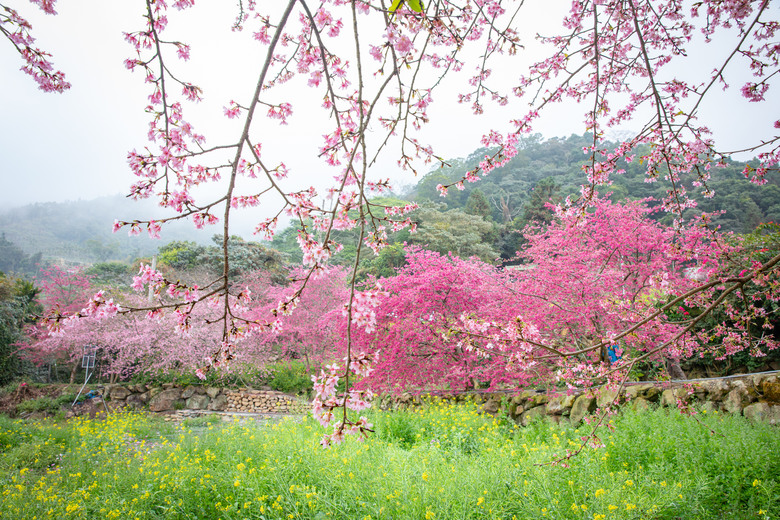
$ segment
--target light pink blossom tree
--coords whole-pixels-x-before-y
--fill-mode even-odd
[[[279,325],[272,332],[252,339],[253,343],[264,345],[268,348],[277,347],[284,356],[304,359],[308,369],[331,362],[335,348],[336,339],[340,333],[339,324],[342,318],[342,308],[348,292],[348,269],[337,266],[325,267],[316,277],[306,277],[306,273],[300,270],[292,272],[291,276],[293,280],[289,286],[273,285],[267,277],[254,273],[243,280],[254,294],[258,296],[252,314],[254,321],[270,322],[279,319]],[[277,309],[279,301],[295,301],[297,306],[296,310],[286,315],[280,315]]]

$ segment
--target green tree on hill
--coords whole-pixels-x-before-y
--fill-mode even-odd
[[[487,199],[482,191],[477,188],[472,191],[467,200],[465,208],[465,213],[481,217],[486,220],[491,220],[491,209]]]
[[[21,365],[21,361],[18,355],[18,343],[24,339],[24,326],[32,321],[32,314],[41,312],[40,307],[36,300],[39,291],[32,282],[19,278],[11,278],[0,272],[0,385],[5,385],[18,376]]]

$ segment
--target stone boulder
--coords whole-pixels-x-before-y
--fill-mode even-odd
[[[228,402],[228,397],[224,394],[221,394],[212,399],[211,399],[208,405],[208,410],[217,411],[223,411],[227,408]]]
[[[705,391],[709,399],[715,401],[721,400],[729,391],[729,386],[727,382],[723,380],[713,380],[700,383],[700,387]]]
[[[404,393],[402,394],[396,398],[396,402],[400,405],[406,405],[410,404],[413,400],[413,396],[409,393]]]
[[[576,398],[572,406],[570,414],[570,420],[573,426],[577,426],[582,420],[584,416],[596,410],[597,402],[595,398],[587,395],[581,395]]]
[[[132,394],[127,397],[125,401],[127,405],[131,408],[138,410],[143,408],[146,404],[148,398],[147,394]]]
[[[174,410],[178,401],[180,403],[182,391],[180,388],[170,388],[161,391],[152,397],[149,402],[149,409],[154,412],[158,412]]]
[[[91,419],[93,419],[106,416],[106,405],[101,398],[93,398],[77,403],[72,407],[71,412],[74,416],[87,416]],[[112,410],[116,409],[113,405]]]
[[[520,421],[523,426],[527,426],[533,422],[538,419],[546,416],[545,406],[541,405],[530,409],[521,414]]]
[[[688,391],[684,388],[676,388],[674,389],[667,389],[662,392],[660,402],[661,406],[677,407],[677,398],[685,399],[688,395]]]
[[[778,380],[777,376],[773,376],[763,380],[761,384],[761,389],[764,399],[769,402],[776,403],[780,403],[780,380]]]
[[[500,400],[494,397],[491,397],[484,402],[480,407],[482,412],[487,414],[494,415],[499,412],[500,406]]]
[[[724,408],[727,412],[735,414],[740,414],[743,410],[751,401],[751,397],[744,384],[735,386],[727,395],[723,403]]]
[[[206,395],[211,399],[215,398],[220,394],[221,390],[220,388],[214,387],[207,387],[205,390]]]
[[[195,395],[197,391],[197,387],[193,385],[189,385],[182,391],[181,398],[187,400],[188,399],[194,395]]]
[[[744,416],[749,420],[755,422],[761,421],[766,419],[771,412],[771,407],[766,403],[760,402],[745,406],[742,411]]]
[[[185,403],[186,408],[196,410],[204,410],[208,407],[210,400],[208,396],[195,394],[188,398]]]
[[[638,397],[630,401],[631,408],[635,411],[644,411],[648,410],[650,406],[650,402],[646,399],[641,397]]]
[[[127,388],[122,386],[116,386],[111,389],[109,396],[111,400],[118,401],[125,400],[130,394],[131,396],[131,391]]]
[[[617,389],[612,389],[602,388],[598,394],[596,402],[598,407],[602,407],[610,405],[614,402],[616,404],[620,404],[620,399],[615,399],[618,395]]]
[[[525,411],[523,406],[514,402],[512,399],[508,405],[508,409],[509,415],[513,418],[511,419],[517,420],[520,415]]]
[[[516,404],[521,405],[526,404],[526,402],[536,396],[536,392],[526,389],[512,398],[512,402]]]
[[[566,415],[569,410],[573,405],[577,397],[576,395],[567,395],[566,394],[554,396],[545,406],[547,414],[562,415]]]
[[[630,399],[641,398],[651,401],[657,401],[661,393],[661,391],[654,385],[650,383],[645,384],[631,385],[626,387],[626,394]]]
[[[772,425],[780,425],[780,405],[771,405],[765,402],[758,402],[746,406],[743,410],[743,415],[749,420],[756,422],[766,422]]]

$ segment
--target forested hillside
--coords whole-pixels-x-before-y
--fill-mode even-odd
[[[441,197],[436,187],[458,181],[471,169],[476,167],[490,151],[486,148],[478,149],[465,158],[453,159],[423,176],[413,188],[396,199],[382,198],[381,203],[405,204],[409,201],[416,201],[421,207],[411,216],[419,224],[417,233],[411,234],[406,230],[389,236],[391,245],[375,259],[369,250],[362,261],[364,272],[382,276],[390,274],[403,262],[402,243],[412,244],[443,253],[452,252],[463,257],[476,256],[487,262],[510,262],[523,243],[522,231],[529,223],[548,224],[553,213],[544,206],[550,201],[559,202],[567,196],[578,197],[583,179],[582,166],[585,156],[582,149],[593,142],[587,135],[543,140],[539,134],[523,139],[521,151],[508,164],[493,171],[478,182],[465,184],[463,190],[450,189],[446,197]],[[716,194],[712,199],[697,195],[698,208],[687,213],[724,211],[713,220],[724,232],[749,233],[761,222],[780,221],[780,179],[767,177],[770,185],[756,187],[742,176],[743,163],[732,162],[714,171],[709,187]],[[635,161],[621,166],[626,173],[612,176],[612,185],[602,187],[602,191],[613,193],[612,200],[655,198],[649,205],[657,205],[666,196],[667,182],[647,183],[644,166]],[[287,253],[292,261],[300,261],[300,254],[296,240],[298,228],[292,227],[277,235],[272,246]],[[348,264],[354,259],[354,240],[346,240],[345,233],[336,231],[334,235],[337,242],[345,242],[345,249],[334,257],[334,262]],[[657,213],[653,218],[670,219],[668,215]]]
[[[433,170],[421,179],[407,198],[418,202],[446,200],[449,209],[466,209],[474,192],[482,192],[489,204],[491,218],[496,222],[506,223],[522,216],[525,207],[532,198],[535,187],[548,178],[556,187],[557,196],[578,195],[584,178],[581,167],[586,157],[582,149],[593,142],[588,136],[574,136],[544,140],[538,134],[524,139],[521,151],[506,165],[495,170],[477,183],[467,183],[463,191],[451,190],[445,200],[441,198],[436,189],[437,184],[447,184],[458,180],[469,170],[477,166],[490,150],[484,148],[476,150],[466,158],[451,160],[449,166]],[[745,163],[731,162],[727,167],[714,170],[710,187],[716,194],[714,198],[697,197],[700,210],[708,212],[722,210],[726,212],[716,220],[723,230],[739,233],[750,232],[760,223],[780,219],[780,179],[767,177],[770,185],[759,187],[748,182],[741,173]],[[604,189],[614,193],[613,200],[653,197],[659,200],[665,196],[668,186],[664,182],[646,183],[644,166],[637,161],[628,164],[622,163],[625,174],[612,176],[613,185]]]

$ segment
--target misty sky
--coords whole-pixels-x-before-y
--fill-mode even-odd
[[[0,131],[2,189],[0,193],[0,209],[35,202],[89,199],[102,195],[125,193],[133,180],[126,163],[127,151],[144,147],[147,119],[143,111],[149,92],[140,74],[127,72],[122,60],[133,55],[121,32],[142,28],[143,2],[92,0],[62,1],[57,4],[59,16],[46,16],[29,3],[20,1],[14,6],[31,22],[40,47],[52,52],[55,67],[64,71],[73,88],[64,94],[48,94],[38,91],[33,81],[18,70],[22,62],[5,39],[0,44],[0,95],[4,101]],[[197,2],[194,11],[181,13],[183,25],[178,26],[178,12],[171,10],[168,36],[192,44],[192,59],[184,68],[204,90],[205,101],[193,109],[196,130],[206,134],[211,144],[236,138],[241,127],[223,117],[222,109],[230,99],[245,100],[253,86],[260,54],[245,43],[247,35],[229,32],[236,13],[232,2],[208,0]],[[506,109],[489,109],[482,119],[473,120],[467,106],[454,103],[455,88],[436,93],[431,125],[426,135],[444,157],[462,157],[479,147],[480,136],[491,128],[508,129],[506,122],[523,114],[527,105],[518,102]],[[773,91],[768,103],[748,104],[737,94],[716,94],[701,111],[725,149],[737,149],[772,135],[771,124],[780,117],[780,95]],[[310,111],[318,103],[309,90],[291,86],[289,93],[303,95],[289,126],[271,129],[273,152],[290,166],[293,174],[315,183],[318,177],[333,175],[315,155],[321,130],[313,125]],[[535,129],[548,137],[582,133],[584,107],[556,106]],[[687,73],[707,75],[713,66],[705,58],[722,47],[716,42],[705,47],[698,45],[684,67]],[[542,8],[531,6],[538,19],[532,20],[528,30],[529,63],[535,52],[531,33],[541,27],[554,27],[558,17],[550,16],[549,2]],[[418,180],[397,168],[391,156],[378,165],[376,177],[390,177],[400,184],[411,184]],[[512,81],[518,74],[511,69],[499,72]],[[746,78],[731,78],[736,91]],[[309,141],[314,144],[304,150],[300,144]]]

